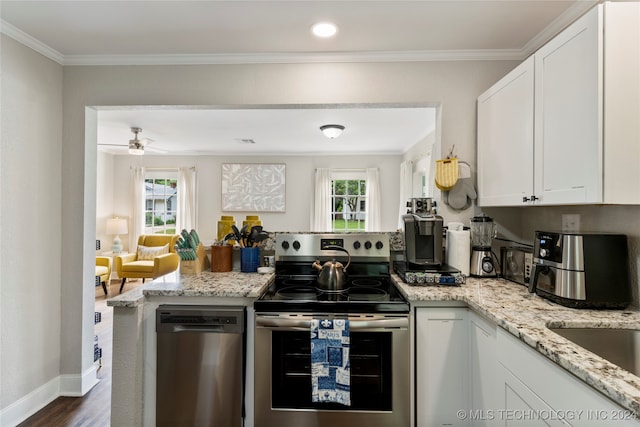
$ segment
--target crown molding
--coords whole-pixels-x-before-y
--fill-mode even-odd
[[[22,44],[30,48],[48,58],[64,66],[64,55],[33,37],[3,20],[0,20],[0,32],[12,38]]]
[[[522,48],[523,58],[524,59],[528,57],[567,27],[569,25],[579,18],[591,9],[597,4],[602,2],[602,0],[582,0],[574,3],[561,15],[559,16],[533,38]]]
[[[268,53],[177,55],[68,55],[64,57],[64,65],[82,65],[86,66],[105,65],[204,65],[263,64],[312,63],[342,63],[393,62],[455,61],[490,60],[523,60],[524,56],[522,50],[471,50],[372,52],[331,52],[309,53]]]
[[[521,49],[468,50],[410,51],[348,52],[290,53],[207,54],[117,55],[65,55],[52,48],[3,20],[0,20],[0,32],[10,37],[50,59],[64,66],[142,65],[221,65],[246,64],[325,63],[403,62],[454,61],[521,60],[526,57]]]
[[[349,52],[322,52],[225,54],[172,54],[150,55],[65,55],[52,48],[3,20],[0,20],[0,31],[10,37],[63,66],[145,65],[235,65],[239,64],[346,63],[458,61],[521,61],[529,56],[568,25],[602,0],[584,0],[576,2],[531,40],[522,49],[436,50]]]

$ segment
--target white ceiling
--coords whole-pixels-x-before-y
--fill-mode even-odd
[[[0,5],[1,31],[63,65],[267,63],[363,61],[404,61],[450,59],[523,59],[594,4],[597,0],[486,0],[336,1],[327,0],[139,1],[99,1],[91,0],[59,1],[1,0]],[[135,126],[143,128],[141,136],[156,140],[149,146],[185,153],[328,153],[362,152],[399,153],[412,145],[433,128],[433,112],[423,108],[337,108],[333,106],[312,106],[304,109],[170,110],[117,110],[99,111],[99,143],[125,143],[133,136],[128,128]],[[338,35],[331,40],[320,40],[311,36],[309,29],[317,21],[331,21],[338,25]],[[317,127],[330,122],[346,125],[345,133],[333,142],[322,138]],[[254,139],[256,144],[241,144],[235,139]]]
[[[129,139],[134,139],[129,127],[143,128],[139,138],[149,138],[154,141],[148,145],[147,154],[160,154],[153,151],[154,148],[168,150],[170,154],[194,155],[199,154],[235,154],[239,155],[276,154],[302,155],[315,154],[395,154],[402,153],[427,136],[435,127],[435,109],[422,107],[393,108],[380,106],[375,108],[323,106],[293,106],[289,109],[279,108],[231,109],[138,109],[132,110],[118,109],[98,112],[98,144],[124,144],[118,150],[111,147],[99,146],[99,148],[116,154],[126,154]],[[335,139],[327,139],[318,128],[326,124],[340,124],[346,127],[343,134]],[[241,140],[254,140],[253,144]]]

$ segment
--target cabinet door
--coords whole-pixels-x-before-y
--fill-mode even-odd
[[[505,402],[505,411],[500,415],[507,425],[518,425],[523,426],[534,425],[538,421],[543,421],[548,425],[570,424],[576,427],[603,426],[639,426],[640,423],[632,412],[623,408],[596,390],[509,333],[498,327],[496,335],[498,360],[500,368],[499,374],[503,385],[502,395]],[[549,417],[550,414],[562,414],[562,417]],[[525,421],[522,417],[528,417]]]
[[[557,417],[545,416],[547,414],[554,414],[554,410],[550,407],[537,395],[507,369],[501,365],[501,378],[502,378],[505,396],[505,410],[499,413],[501,420],[506,427],[517,426],[525,426],[529,427],[540,426],[554,426],[563,427],[568,425]]]
[[[534,59],[530,57],[498,82],[478,98],[477,172],[478,176],[478,206],[518,206],[524,203],[523,199],[530,198],[533,193],[534,96]]]
[[[597,6],[544,46],[535,55],[535,149],[534,192],[541,204],[573,204],[602,202],[602,180],[603,166],[602,149],[602,29],[601,6]]]
[[[467,426],[467,421],[460,418],[459,411],[468,409],[469,378],[468,373],[468,341],[466,317],[467,308],[417,308],[416,313],[416,388],[417,426],[429,427],[444,426]]]
[[[470,346],[469,350],[471,387],[471,404],[469,414],[474,426],[495,426],[504,424],[497,415],[504,407],[500,398],[500,385],[496,349],[496,326],[470,311],[469,316],[469,340]]]
[[[640,204],[640,113],[640,2],[635,2],[608,2],[604,3],[605,17],[605,38],[604,42],[605,62],[604,68],[605,82],[604,148],[605,170],[604,190],[605,204]]]

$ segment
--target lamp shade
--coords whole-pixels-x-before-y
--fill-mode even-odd
[[[127,234],[128,230],[127,220],[123,218],[113,218],[107,220],[106,229],[106,234],[110,235],[114,235]]]
[[[341,125],[333,124],[328,124],[320,127],[320,129],[325,136],[331,139],[337,138],[344,131],[345,127]]]

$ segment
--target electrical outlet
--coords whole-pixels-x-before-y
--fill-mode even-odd
[[[580,227],[580,214],[562,214],[562,231],[570,233],[573,232],[578,232]]]

